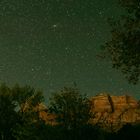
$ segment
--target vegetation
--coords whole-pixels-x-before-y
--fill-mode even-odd
[[[69,88],[65,87],[59,92],[55,93],[51,99],[50,106],[50,111],[56,115],[57,116],[56,121],[58,121],[61,125],[67,129],[70,129],[79,127],[83,125],[87,124],[88,121],[90,117],[90,109],[91,107],[89,99],[85,96],[83,96],[79,93],[78,89],[74,88]]]
[[[10,88],[5,84],[0,85],[0,140],[25,140],[23,139],[32,140],[59,140],[68,139],[66,140],[76,139],[74,140],[80,139],[82,140],[96,138],[97,140],[98,136],[99,130],[93,126],[92,126],[87,123],[89,118],[90,110],[90,103],[87,97],[80,94],[78,90],[73,88],[65,88],[58,93],[54,94],[50,102],[50,112],[52,111],[57,117],[56,121],[58,122],[58,125],[53,126],[51,125],[47,125],[40,117],[37,108],[38,105],[43,102],[44,98],[41,91],[37,91],[33,88],[29,86],[20,87],[19,85],[15,85],[14,87]]]
[[[103,47],[105,53],[105,57],[108,56],[108,57],[112,62],[113,69],[114,68],[119,69],[123,73],[130,83],[137,84],[139,80],[140,74],[140,1],[138,0],[119,0],[120,4],[126,9],[127,13],[124,17],[123,15],[118,21],[110,19],[109,22],[112,29],[111,30],[111,40],[106,42],[104,46]]]
[[[29,86],[21,87],[18,85],[12,88],[9,88],[6,84],[2,84],[0,87],[0,139],[3,140],[19,139],[19,136],[21,140],[23,136],[25,139],[25,135],[30,135],[27,133],[31,133],[33,131],[30,131],[30,127],[35,124],[35,119],[36,121],[39,117],[37,113],[33,108],[34,108],[43,100],[43,96],[41,92],[37,91],[30,87]]]
[[[49,112],[53,113],[57,116],[56,119],[57,125],[48,125],[40,118],[38,110],[36,109],[38,105],[44,101],[43,95],[41,91],[37,91],[33,88],[29,86],[19,87],[21,86],[17,85],[11,88],[4,84],[0,85],[0,140],[25,140],[23,139],[32,140],[72,140],[70,139],[77,140],[94,140],[92,139],[101,140],[136,139],[140,138],[139,132],[140,130],[140,125],[129,125],[131,124],[126,125],[121,129],[117,132],[108,132],[88,123],[90,116],[90,102],[87,96],[80,94],[79,90],[75,88],[64,88],[60,91],[55,93],[52,97],[50,101],[49,107]]]
[[[55,119],[57,125],[50,125],[45,122],[40,116],[38,108],[40,104],[44,102],[44,97],[42,92],[36,90],[29,86],[20,87],[18,84],[13,87],[9,87],[5,84],[1,84],[0,87],[0,140],[64,140],[94,140],[92,139],[101,140],[111,140],[140,139],[139,130],[140,132],[140,125],[133,125],[127,124],[122,127],[119,131],[115,132],[108,132],[88,123],[91,116],[90,112],[91,108],[91,104],[89,100],[86,95],[81,94],[77,88],[72,88],[64,87],[61,91],[55,92],[50,100],[48,111],[56,116]],[[111,60],[114,68],[120,69],[130,83],[136,84],[139,80],[140,72],[140,0],[119,0],[120,4],[125,7],[128,13],[127,16],[123,16],[120,20],[116,21],[110,20],[110,24],[112,28],[111,32],[112,36],[111,40],[106,43],[103,48],[105,52]]]
[[[22,87],[17,84],[13,87],[9,87],[5,84],[1,84],[0,87],[0,140],[94,140],[117,140],[136,139],[140,139],[140,125],[125,124],[119,131],[115,132],[108,132],[88,123],[91,116],[90,112],[91,110],[91,105],[90,101],[86,95],[81,94],[77,88],[73,88],[65,87],[61,90],[53,94],[48,107],[48,112],[53,114],[56,116],[55,119],[57,125],[50,125],[45,122],[40,116],[38,108],[40,104],[44,103],[44,97],[42,91],[38,91],[31,87],[27,86]],[[123,73],[130,83],[137,84],[139,80],[140,74],[140,0],[119,0],[120,4],[126,9],[127,13],[126,15],[121,17],[119,20],[115,21],[111,19],[109,21],[111,28],[111,40],[106,42],[103,48],[106,56],[107,56],[111,59],[113,67],[120,70]],[[111,96],[107,96],[112,108],[112,112],[114,111],[113,104],[110,97]]]

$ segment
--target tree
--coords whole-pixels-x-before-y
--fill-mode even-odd
[[[29,86],[20,87],[18,84],[16,85],[11,89],[12,93],[13,99],[17,107],[17,111],[20,116],[21,114],[22,119],[24,119],[24,118],[28,121],[30,121],[26,119],[29,118],[31,122],[33,120],[34,120],[38,118],[38,113],[37,115],[38,111],[36,109],[38,105],[44,101],[44,97],[42,92],[41,91],[37,91],[33,88]]]
[[[83,125],[87,124],[88,121],[90,116],[90,102],[86,96],[80,94],[78,90],[75,88],[70,88],[64,87],[61,91],[57,92],[52,96],[49,107],[50,112],[54,113],[56,116],[56,121],[61,125],[65,127],[63,128],[69,129],[76,128]]]
[[[13,132],[13,136],[18,140],[26,139],[26,138],[30,140],[37,140],[41,138],[37,135],[36,134],[38,130],[38,126],[43,125],[44,125],[44,122],[41,120],[40,119],[38,107],[42,102],[44,99],[43,95],[41,91],[37,91],[33,88],[29,86],[20,87],[17,83],[11,90],[14,102],[15,102],[16,106],[16,111],[19,117],[19,120],[15,127],[14,126]]]
[[[129,82],[133,84],[137,84],[139,80],[140,74],[140,1],[138,0],[119,0],[121,6],[125,7],[127,11],[127,15],[123,16],[118,20],[109,20],[110,25],[112,29],[111,30],[111,40],[107,41],[103,47],[105,54],[105,56],[108,56],[112,63],[114,69],[115,68],[121,70],[121,71],[125,76]]]
[[[38,107],[43,100],[44,99],[43,95],[41,91],[37,91],[33,88],[29,86],[20,87],[19,85],[15,85],[14,87],[10,88],[5,84],[1,84],[0,87],[0,140],[19,140],[26,139],[26,138],[30,140],[39,140],[41,136],[35,134],[39,131],[37,127],[41,127],[46,124],[41,120],[39,116]]]
[[[10,87],[9,89],[6,85],[7,84],[2,84],[0,87],[0,140],[11,140],[13,138],[12,135],[12,130],[15,126],[16,122],[18,118],[18,117],[15,110],[16,107],[12,99]]]

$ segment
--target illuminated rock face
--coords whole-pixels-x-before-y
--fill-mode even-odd
[[[126,123],[135,123],[140,122],[140,110],[138,101],[136,101],[133,97],[124,95],[125,96],[111,96],[107,94],[101,94],[91,98],[92,105],[91,109],[92,115],[93,116],[90,120],[90,123],[100,125],[103,127],[110,129],[113,129],[110,131],[114,131],[118,129],[123,125]]]
[[[39,114],[40,119],[42,119],[46,124],[53,125],[57,125],[57,122],[55,120],[56,116],[53,114],[49,113],[48,109],[47,108],[44,104],[40,103],[42,104],[40,104],[35,108],[36,110]]]
[[[124,124],[129,123],[140,123],[140,109],[139,102],[132,97],[130,96],[125,95],[121,96],[113,96],[106,94],[100,94],[91,98],[91,110],[92,116],[89,122],[91,124],[95,124],[101,126],[102,128],[106,128],[111,131],[116,131],[121,128]],[[47,109],[48,108],[41,104],[40,104],[38,108],[40,118],[46,122],[46,124],[55,125],[57,124],[55,120],[56,116],[53,114],[48,113]]]

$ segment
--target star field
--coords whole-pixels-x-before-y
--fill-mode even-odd
[[[122,93],[132,94],[139,99],[139,83],[137,86],[129,85],[120,72],[111,68],[111,63],[107,60],[100,60],[97,56],[100,51],[100,47],[110,36],[110,29],[107,23],[107,18],[112,17],[116,18],[123,14],[123,9],[119,7],[116,0],[101,0],[103,1],[95,0],[27,0],[1,0],[0,3],[0,81],[5,82],[11,85],[18,83],[22,85],[28,84],[35,87],[43,90],[46,97],[50,96],[50,93],[64,86],[72,86],[75,81],[82,93],[86,93],[89,95],[94,95],[103,92],[108,92],[114,94],[124,94]]]

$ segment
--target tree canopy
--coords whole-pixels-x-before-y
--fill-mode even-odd
[[[107,41],[103,47],[103,48],[105,52],[105,56],[109,57],[111,60],[113,67],[114,68],[121,70],[121,71],[125,76],[129,82],[133,84],[137,84],[139,80],[140,74],[140,1],[138,0],[119,0],[120,4],[127,10],[127,14],[122,16],[119,20],[114,20],[110,19],[109,22],[109,23],[111,27],[111,40]]]
[[[24,139],[27,137],[29,140],[30,138],[32,139],[35,137],[33,133],[36,133],[33,131],[36,131],[35,125],[40,124],[38,111],[34,108],[43,101],[43,97],[42,92],[38,91],[37,91],[33,88],[29,86],[26,86],[22,87],[18,85],[15,85],[15,86],[11,88],[9,87],[5,84],[1,84],[0,87],[0,140],[5,140]]]
[[[54,113],[56,116],[56,121],[62,125],[66,128],[68,129],[75,128],[82,125],[86,124],[90,116],[90,103],[87,97],[79,93],[79,91],[75,88],[69,88],[65,87],[60,91],[55,93],[51,99],[49,109],[50,107],[50,111]]]
[[[5,84],[1,84],[0,87],[0,140],[25,140],[23,139],[32,140],[73,140],[94,140],[92,139],[101,140],[111,140],[126,139],[131,138],[138,139],[139,137],[140,125],[131,124],[125,125],[117,132],[109,132],[103,129],[103,130],[95,125],[88,123],[88,121],[92,116],[90,115],[91,105],[89,100],[86,95],[81,94],[77,88],[70,88],[66,87],[52,95],[50,102],[49,108],[51,112],[55,114],[56,116],[57,125],[48,124],[38,118],[38,114],[35,109],[37,105],[41,103],[43,99],[42,92],[36,90],[30,86],[26,86],[22,87],[18,85],[11,88]]]
[[[15,111],[15,107],[16,107],[13,100],[12,101],[11,95],[11,91],[9,87],[8,88],[5,84],[1,84],[3,85],[0,85],[0,139],[3,140],[7,139],[7,140],[11,139],[11,135],[12,131],[11,133],[12,130],[15,126],[16,122],[18,118],[18,117]]]

